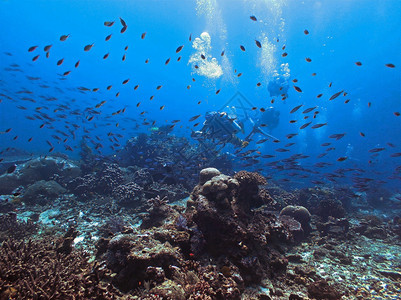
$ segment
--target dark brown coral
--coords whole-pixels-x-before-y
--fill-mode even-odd
[[[259,186],[262,185],[266,185],[267,183],[266,179],[263,176],[256,172],[240,171],[234,175],[234,179],[238,181],[239,185],[238,192],[238,203],[243,210],[247,211],[251,208],[259,207],[259,206],[263,205],[267,197],[266,193],[260,193]]]
[[[73,251],[69,254],[64,254],[57,249],[53,242],[48,240],[23,242],[19,242],[12,240],[4,241],[0,249],[0,299],[112,299],[120,293],[110,284],[102,282],[102,278],[106,278],[106,272],[101,266],[88,263],[88,259],[87,255],[80,251]]]

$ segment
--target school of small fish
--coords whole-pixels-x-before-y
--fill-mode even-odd
[[[155,84],[148,98],[134,103],[134,107],[123,105],[115,109],[113,113],[103,116],[102,109],[106,105],[117,106],[121,86],[130,86],[133,94],[141,87],[134,78],[138,75],[134,74],[131,78],[122,79],[119,87],[113,85],[88,87],[84,86],[62,88],[57,82],[49,82],[36,76],[26,75],[26,78],[35,84],[35,89],[29,90],[23,87],[16,91],[2,89],[0,102],[5,101],[15,102],[15,108],[25,112],[24,117],[32,122],[32,133],[36,133],[36,129],[45,132],[43,143],[50,153],[61,147],[65,151],[76,151],[79,147],[79,142],[82,138],[99,154],[103,153],[106,138],[112,151],[117,152],[124,147],[124,142],[142,127],[150,128],[158,125],[158,121],[152,118],[150,112],[139,109],[144,101],[156,101],[159,92],[168,82]],[[305,180],[309,178],[312,184],[324,184],[328,181],[335,182],[351,173],[354,187],[363,191],[373,179],[363,176],[365,170],[355,167],[343,168],[341,164],[349,158],[345,155],[339,155],[334,161],[316,163],[310,167],[303,166],[299,161],[311,157],[302,153],[295,153],[287,157],[272,161],[265,161],[277,157],[275,152],[284,154],[292,151],[290,147],[302,141],[287,143],[283,146],[274,147],[273,145],[283,143],[279,140],[262,137],[250,144],[235,150],[234,155],[242,162],[241,167],[263,172],[267,169],[278,171],[293,171],[292,175]],[[78,58],[65,57],[51,58],[51,52],[74,38],[73,33],[61,33],[58,41],[51,41],[44,45],[34,45],[27,47],[30,62],[35,64],[54,63],[60,70],[58,80],[63,82],[86,63],[87,57],[100,43],[112,43],[117,34],[125,34],[128,29],[127,22],[120,16],[117,21],[104,21],[103,25],[111,31],[100,41],[90,41],[81,48],[82,56]],[[327,101],[340,101],[345,104],[353,100],[344,98],[349,94],[343,89],[337,88],[328,95],[318,92],[315,97],[321,99],[318,106],[305,107],[302,102],[292,106],[286,113],[292,116],[301,115],[289,121],[294,127],[294,132],[286,134],[282,140],[295,138],[302,131],[330,127],[330,121],[319,122],[318,114]],[[179,63],[182,57],[188,55],[187,48],[191,48],[192,34],[188,32],[189,40],[178,42],[176,49],[171,49],[160,66],[161,68],[174,63]],[[382,152],[388,152],[388,156],[395,159],[401,156],[400,147],[389,141],[386,147],[378,147],[366,150],[371,156],[371,161]],[[346,136],[346,132],[331,132],[327,137],[329,141],[320,145],[324,149],[316,158],[322,158],[335,149],[335,142]],[[192,131],[194,127],[199,126],[202,122],[193,122],[204,116],[198,113],[186,118],[190,126],[180,125],[181,129]],[[126,45],[118,54],[107,52],[98,61],[106,60],[113,55],[121,55],[121,61],[127,61],[129,45]],[[18,140],[18,133],[11,127],[0,129],[2,136],[11,136],[12,140]],[[80,100],[68,97],[67,93],[76,93],[90,97],[90,101],[85,101],[86,108]],[[298,79],[292,79],[293,92],[297,95],[304,93]],[[25,72],[19,64],[11,64],[4,70],[12,73]],[[394,163],[394,172],[390,179],[400,179],[401,164]],[[146,42],[151,32],[138,33],[136,43]],[[245,56],[251,45],[245,41],[237,46]],[[96,128],[105,128],[106,137],[92,134]],[[174,119],[169,122],[170,129],[177,128],[182,120]],[[252,44],[260,52],[264,44],[254,38]],[[283,44],[281,57],[288,57],[292,52]],[[338,164],[338,168],[326,173],[320,170]],[[192,76],[191,83],[185,86],[189,91],[196,83],[196,78]],[[156,106],[160,112],[164,110],[168,105],[167,101]],[[307,38],[314,34],[307,29],[299,31]],[[41,139],[41,134],[36,134],[25,141],[29,143],[36,139]],[[382,67],[392,69],[397,68],[393,63],[385,62]],[[123,116],[127,109],[138,109],[129,116]],[[249,19],[258,25],[258,17],[252,14]],[[357,60],[354,66],[363,68],[365,63]],[[400,112],[396,111],[387,117],[400,117]],[[268,153],[264,144],[269,142],[273,143]],[[272,105],[276,99],[268,99],[266,107]],[[212,93],[218,96],[222,88],[216,88]],[[264,113],[265,107],[251,107]],[[222,49],[218,51],[223,58],[227,49]],[[361,138],[368,137],[356,127]],[[311,63],[313,58],[306,56],[305,63]],[[6,171],[11,174],[15,169],[14,165]],[[262,83],[255,80],[256,87],[263,87]],[[141,63],[149,64],[152,59],[148,58]],[[201,54],[202,61],[208,59],[205,54]],[[332,88],[336,83],[330,82],[327,87]],[[241,77],[243,73],[235,71],[236,76]],[[13,56],[11,52],[4,52],[4,55]],[[281,100],[286,100],[287,96],[283,94]],[[287,178],[282,178],[283,183],[290,180]],[[122,26],[115,30],[118,23]],[[137,118],[130,117],[137,113]],[[97,91],[102,96],[96,96]],[[397,148],[396,153],[391,148]],[[371,101],[367,104],[371,108]],[[266,123],[260,126],[267,127]],[[102,97],[107,99],[97,100]],[[199,100],[198,105],[203,101]]]

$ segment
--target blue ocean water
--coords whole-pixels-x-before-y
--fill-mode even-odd
[[[258,170],[276,180],[290,180],[292,185],[311,185],[318,182],[383,184],[399,192],[401,173],[401,102],[400,48],[401,42],[401,2],[396,0],[382,1],[211,1],[0,1],[2,24],[0,66],[0,149],[16,148],[44,155],[50,151],[66,153],[73,158],[79,158],[79,144],[83,137],[94,150],[100,142],[99,154],[111,156],[124,146],[127,140],[141,133],[150,133],[151,128],[175,125],[170,135],[183,136],[195,144],[199,142],[191,138],[192,131],[201,129],[207,111],[224,111],[243,124],[243,132],[236,133],[240,139],[245,139],[252,129],[252,120],[259,120],[263,113],[260,109],[271,107],[280,112],[279,125],[268,132],[280,141],[257,142],[265,138],[255,134],[246,147],[225,146],[221,151],[232,154],[236,169]],[[267,86],[279,76],[289,84],[288,97],[270,96]],[[239,154],[253,149],[254,164]],[[120,33],[123,26],[120,17],[127,23],[126,32]],[[118,135],[118,142],[109,140],[110,134]],[[47,58],[43,48],[52,44]],[[345,134],[341,139],[329,138],[336,134]],[[323,127],[312,129],[313,125],[326,123]],[[189,122],[190,117],[200,115],[196,121]],[[293,108],[300,105],[298,112],[290,113]],[[309,114],[302,111],[317,106]],[[61,35],[69,35],[65,41],[60,41]],[[116,22],[111,26],[105,26],[103,22]],[[94,44],[88,52],[83,47]],[[338,98],[328,100],[340,91]],[[312,123],[304,128],[299,128],[308,122]],[[276,149],[289,149],[285,153]],[[269,159],[263,155],[275,155]]]

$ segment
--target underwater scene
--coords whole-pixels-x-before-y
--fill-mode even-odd
[[[325,299],[401,299],[401,1],[395,0],[101,0],[97,1],[61,0],[0,0],[1,33],[0,68],[0,300],[13,299],[233,299],[288,300]]]

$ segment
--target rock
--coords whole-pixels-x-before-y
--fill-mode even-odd
[[[216,176],[220,175],[221,173],[218,169],[214,168],[204,168],[206,169],[202,169],[200,172],[199,184],[202,185],[208,181],[209,180]]]
[[[51,201],[57,198],[62,194],[67,191],[55,181],[49,181],[41,180],[29,186],[23,196],[22,201],[28,204],[38,204],[42,205],[47,204]]]
[[[307,288],[309,296],[316,299],[317,299],[337,300],[341,299],[341,294],[333,287],[328,284],[327,281],[323,280],[319,280],[308,285]]]

